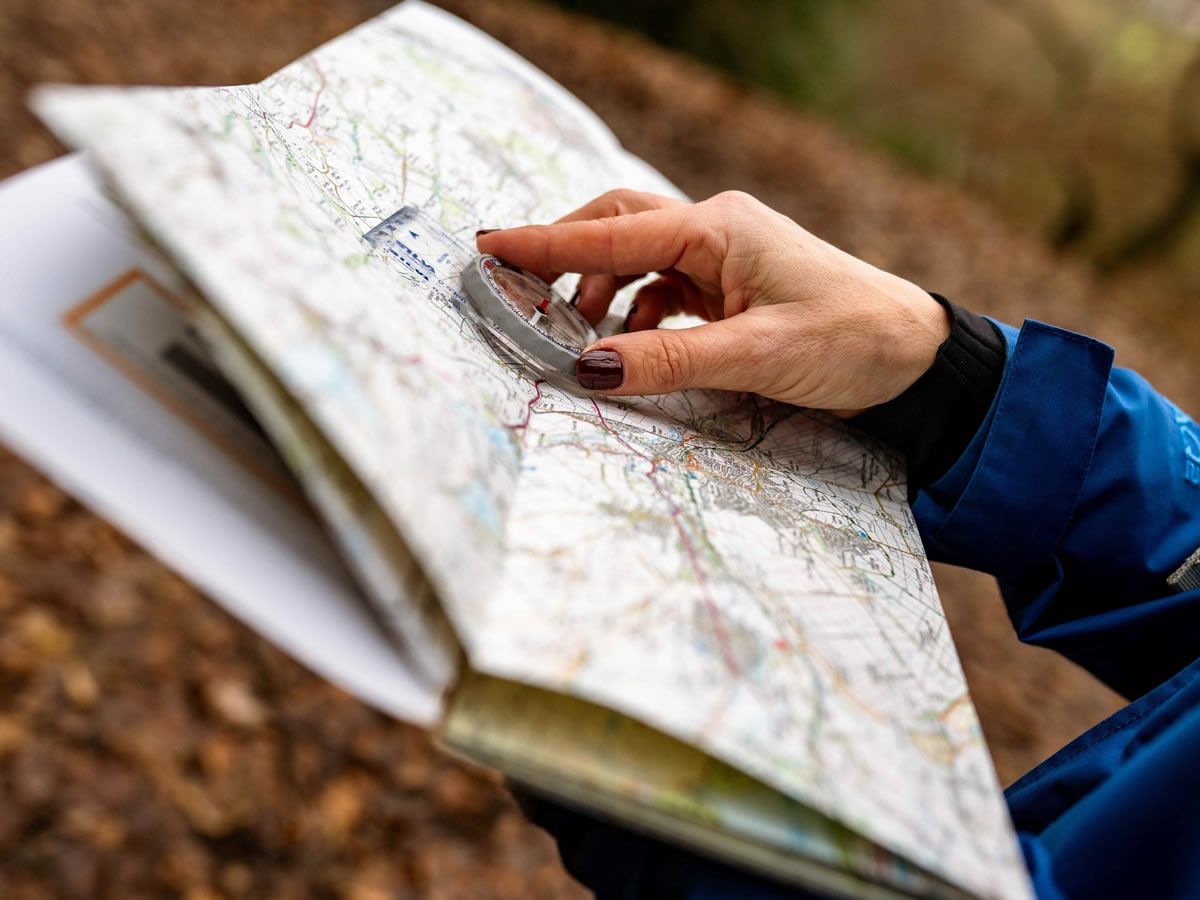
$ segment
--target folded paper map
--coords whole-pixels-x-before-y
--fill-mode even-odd
[[[495,41],[428,5],[409,2],[334,41],[256,85],[225,88],[43,88],[35,109],[67,143],[79,147],[166,266],[178,271],[178,299],[215,361],[277,445],[415,674],[446,700],[440,732],[447,745],[539,789],[780,878],[838,894],[1026,897],[1030,887],[905,495],[903,468],[894,455],[820,415],[751,396],[708,392],[619,400],[568,391],[537,379],[498,354],[462,315],[459,276],[473,254],[475,229],[551,220],[615,186],[678,194],[666,180],[623,150],[603,123],[561,88]]]

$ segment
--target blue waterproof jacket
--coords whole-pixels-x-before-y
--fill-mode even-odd
[[[995,574],[1020,639],[1055,650],[1086,668],[1133,702],[1068,745],[1005,792],[1038,897],[1200,897],[1200,587],[1200,559],[1192,571],[1185,563],[1200,549],[1200,427],[1135,373],[1113,366],[1113,350],[1096,340],[1029,320],[1020,331],[1001,325],[1009,348],[1003,380],[985,421],[959,460],[938,481],[919,493],[913,506],[930,558]],[[531,805],[535,819],[557,836],[567,868],[602,898],[783,900],[805,894],[562,808],[539,802]],[[1167,580],[1176,572],[1185,577],[1173,587]]]

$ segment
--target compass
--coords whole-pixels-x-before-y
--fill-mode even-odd
[[[470,301],[470,309],[483,332],[540,376],[574,379],[576,362],[583,350],[599,337],[583,316],[541,279],[494,256],[484,254],[473,259],[462,273],[462,285]]]

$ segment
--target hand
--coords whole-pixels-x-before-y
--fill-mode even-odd
[[[603,317],[617,290],[649,272],[660,276],[639,290],[622,334],[604,338],[585,350],[576,365],[580,386],[613,395],[659,394],[686,388],[710,388],[753,392],[788,403],[850,415],[898,396],[932,365],[939,346],[949,336],[949,317],[939,303],[916,285],[872,266],[828,244],[746,194],[731,191],[694,204],[646,193],[614,190],[554,223],[479,233],[478,248],[554,281],[563,272],[581,272],[578,307],[593,324]],[[657,329],[662,318],[681,311],[705,318],[708,323],[687,329]]]

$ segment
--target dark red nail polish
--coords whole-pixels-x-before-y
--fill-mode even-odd
[[[500,230],[500,229],[491,228],[487,229],[481,229],[476,231],[475,234],[477,238],[490,233]]]
[[[607,390],[619,387],[623,381],[624,376],[622,359],[615,350],[589,350],[579,357],[576,367],[577,379],[580,386],[588,390]]]
[[[629,330],[631,321],[638,309],[637,303],[633,303],[630,307],[624,320],[623,330],[627,331]]]

